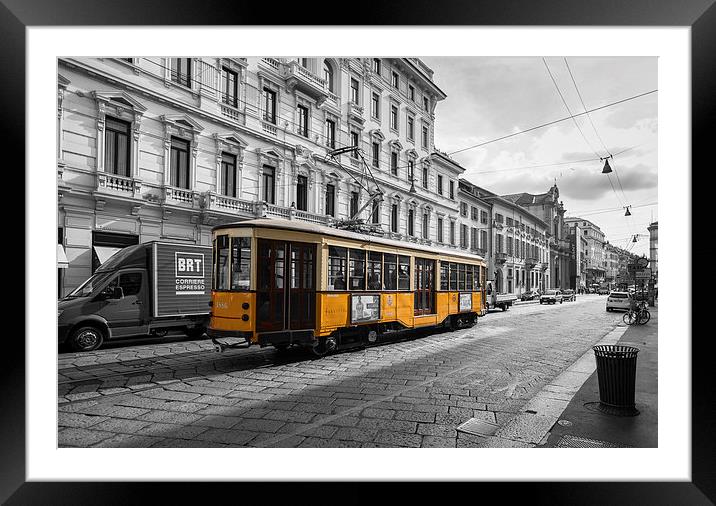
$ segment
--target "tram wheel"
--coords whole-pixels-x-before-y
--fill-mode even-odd
[[[336,350],[337,344],[336,337],[332,335],[331,336],[323,337],[319,338],[318,342],[311,348],[313,354],[318,357],[322,357]]]

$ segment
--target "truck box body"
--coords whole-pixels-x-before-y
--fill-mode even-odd
[[[163,243],[152,243],[152,288],[154,292],[153,316],[158,317],[189,315],[208,314],[211,295],[211,259],[212,251],[211,247]]]

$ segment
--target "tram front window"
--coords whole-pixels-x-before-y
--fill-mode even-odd
[[[217,236],[216,245],[217,250],[216,259],[217,263],[215,271],[215,281],[214,285],[216,290],[228,290],[229,288],[229,237],[226,235]]]
[[[250,265],[251,252],[250,239],[246,237],[242,238],[235,237],[230,240],[232,245],[231,252],[231,290],[248,290],[250,286],[250,276],[251,272]]]

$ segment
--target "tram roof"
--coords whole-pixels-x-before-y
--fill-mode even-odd
[[[261,228],[283,229],[353,240],[405,249],[448,255],[473,260],[485,260],[482,256],[444,248],[389,239],[362,233],[339,229],[319,224],[295,220],[287,220],[279,218],[260,218],[219,225],[212,228],[212,232],[223,229],[248,227]]]

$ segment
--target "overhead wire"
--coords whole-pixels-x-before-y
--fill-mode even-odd
[[[572,119],[571,115],[566,117],[562,118],[538,125],[493,139],[476,144],[454,151],[448,153],[450,156],[486,145],[495,142],[526,133]],[[658,92],[658,88],[647,92],[646,92],[635,95],[591,109],[582,113],[576,113],[573,117],[578,117],[587,114],[587,112],[592,112],[610,107],[654,93]]]
[[[612,160],[612,169],[615,175],[623,197],[624,199],[624,203],[628,201],[622,185],[616,168],[614,164],[614,155],[609,151],[598,132],[589,114],[587,113],[587,117],[597,138],[598,138],[603,148]],[[566,57],[564,57],[564,61],[570,76],[573,84],[584,110],[588,111],[580,91]],[[609,174],[607,174],[608,178]]]
[[[542,59],[546,69],[554,85],[556,90],[560,97],[567,111],[585,142],[594,153],[599,157],[601,156],[593,147],[589,141],[586,137],[579,124],[576,120],[561,91],[544,57]]]
[[[536,129],[548,126],[599,110],[632,100],[659,91],[655,89],[648,92],[636,95],[614,102],[606,104],[590,110],[534,127],[476,145],[447,153],[449,156],[504,139],[523,133],[527,133]],[[297,123],[289,119],[284,115],[293,113],[295,109],[281,102],[278,104],[283,110],[276,114],[277,119],[281,120],[288,126],[301,126]],[[238,103],[248,108],[260,116],[261,108],[258,106],[236,97]],[[324,132],[307,126],[308,132],[322,139],[321,145],[325,145],[327,138]],[[162,69],[171,71],[172,69],[162,64],[147,58],[142,59]],[[202,87],[218,93],[224,93],[222,90],[202,83]],[[336,148],[351,146],[351,144],[341,142],[337,139],[334,140]],[[252,89],[260,93],[261,89],[247,82],[242,82],[243,85]],[[205,66],[210,68],[218,72],[218,68],[211,64],[205,62]],[[409,168],[409,165],[399,165],[395,168]],[[624,150],[623,152],[633,149],[639,145]]]

